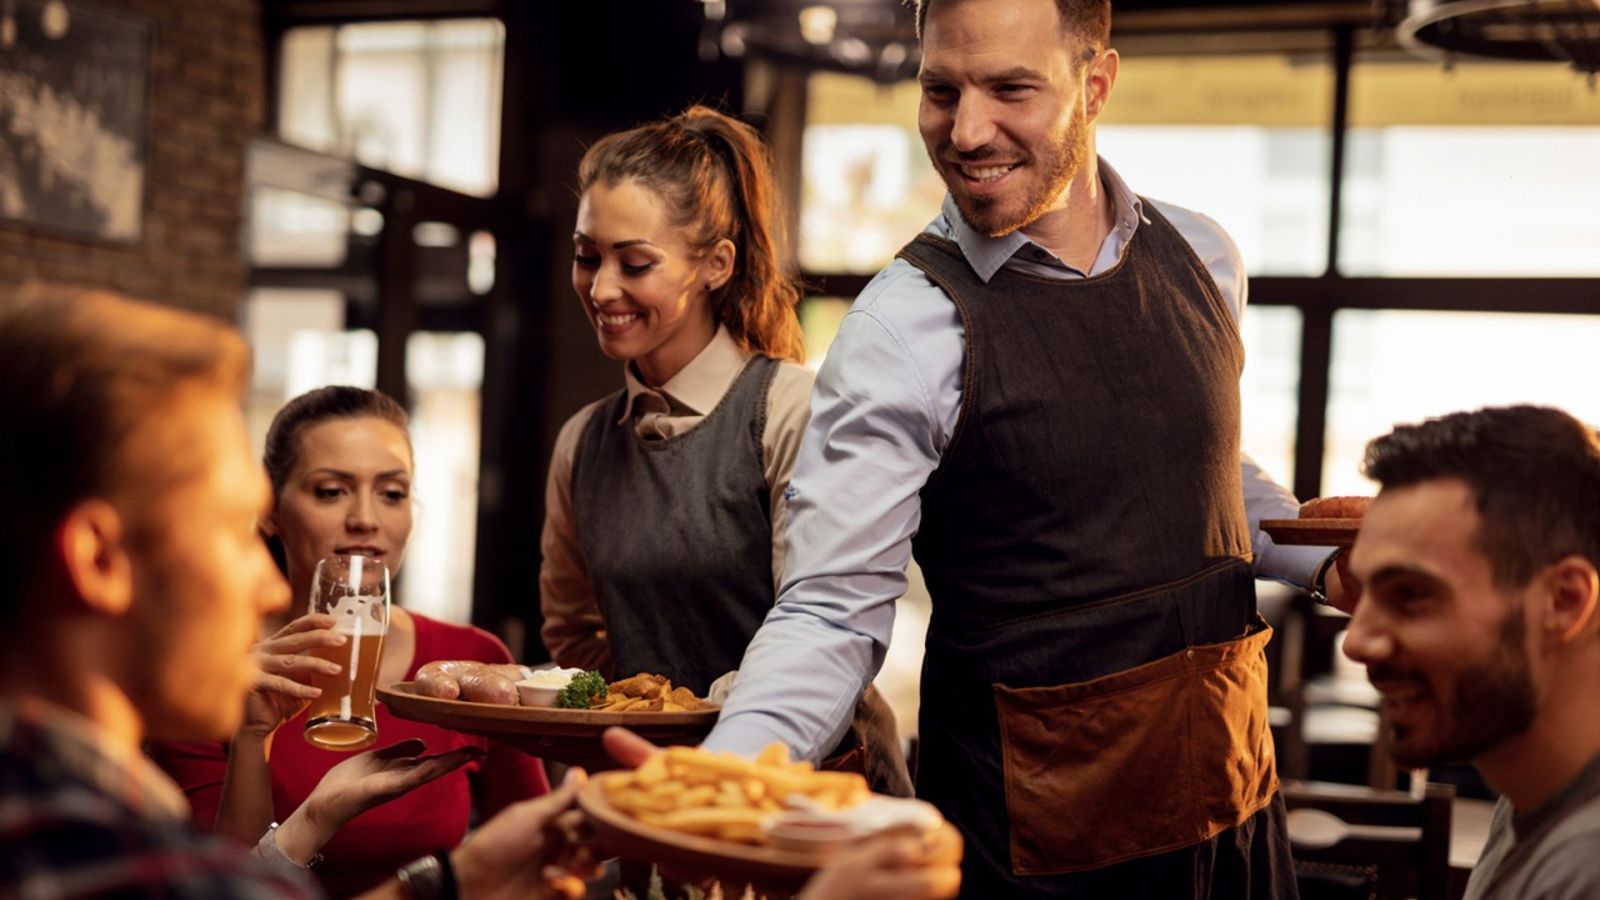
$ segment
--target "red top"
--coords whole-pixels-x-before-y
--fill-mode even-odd
[[[393,876],[395,869],[420,856],[456,846],[465,835],[473,805],[485,819],[512,803],[548,792],[549,786],[540,760],[496,742],[393,716],[381,700],[375,705],[380,747],[413,737],[423,739],[430,755],[473,744],[488,750],[488,755],[393,801],[362,814],[345,826],[323,849],[325,859],[314,871],[331,897],[354,896]],[[315,748],[301,738],[306,714],[302,713],[282,725],[274,738],[269,759],[275,815],[280,822],[305,800],[326,771],[348,754]],[[227,761],[225,745],[152,745],[151,754],[187,793],[197,823],[210,830],[217,814]],[[420,665],[437,660],[467,659],[495,663],[513,662],[505,645],[484,630],[437,621],[411,612],[416,631],[415,654],[405,680],[413,680]]]

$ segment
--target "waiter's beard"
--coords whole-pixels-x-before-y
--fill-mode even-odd
[[[1004,194],[975,196],[968,190],[959,173],[951,171],[951,163],[978,164],[1003,155],[990,147],[963,154],[946,143],[930,154],[965,221],[973,229],[991,237],[1001,237],[1031,224],[1044,214],[1053,210],[1063,194],[1082,169],[1088,157],[1089,137],[1087,119],[1083,105],[1074,105],[1072,115],[1038,155],[1030,155],[1016,173],[1026,179]]]

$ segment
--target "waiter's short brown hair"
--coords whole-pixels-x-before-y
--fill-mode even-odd
[[[92,290],[29,285],[0,292],[0,427],[7,454],[0,471],[0,566],[8,582],[0,608],[0,624],[13,617],[32,586],[56,525],[75,505],[89,498],[104,498],[136,522],[153,497],[204,463],[183,452],[161,428],[164,414],[185,390],[217,390],[237,397],[247,381],[249,359],[247,346],[236,331],[220,321]]]
[[[1111,0],[1054,0],[1063,33],[1097,52],[1109,45],[1112,13]],[[923,38],[928,7],[946,0],[916,0],[916,34],[920,43]]]

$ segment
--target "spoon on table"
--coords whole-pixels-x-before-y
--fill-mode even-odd
[[[1391,826],[1351,825],[1332,813],[1312,808],[1299,808],[1287,812],[1286,827],[1291,843],[1311,849],[1323,849],[1334,846],[1350,838],[1390,841],[1417,841],[1421,839],[1421,829],[1417,827]]]

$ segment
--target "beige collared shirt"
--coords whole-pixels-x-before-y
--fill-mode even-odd
[[[573,462],[584,424],[608,398],[601,398],[580,410],[564,424],[556,440],[547,481],[545,521],[541,541],[540,595],[544,621],[541,637],[557,664],[610,672],[611,656],[593,585],[577,539],[571,492]],[[628,402],[624,421],[631,418],[636,433],[646,440],[670,437],[692,430],[716,407],[750,358],[720,326],[710,343],[687,366],[657,389],[646,386],[629,365],[623,369]],[[783,523],[787,502],[784,498],[802,433],[808,420],[812,372],[797,364],[783,363],[774,376],[767,395],[767,417],[761,443],[765,478],[770,492],[773,579],[775,590],[783,565]]]

